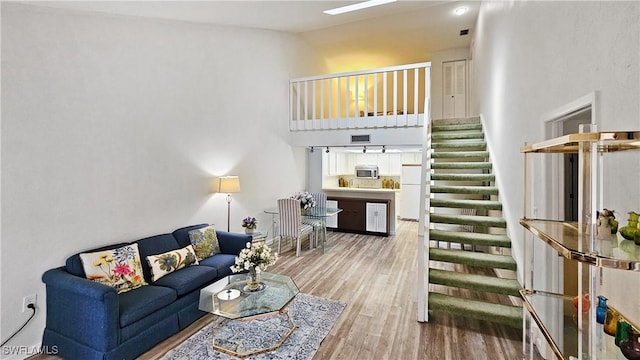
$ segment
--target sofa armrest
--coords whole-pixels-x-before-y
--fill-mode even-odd
[[[46,324],[47,328],[76,341],[100,351],[106,351],[117,346],[119,338],[119,301],[117,291],[112,287],[70,274],[61,267],[46,271],[42,276],[42,280],[46,285]],[[55,344],[45,344],[50,346]]]
[[[229,254],[238,256],[241,250],[246,247],[247,243],[252,241],[252,237],[248,235],[239,233],[234,233],[216,230],[221,252],[224,254]]]

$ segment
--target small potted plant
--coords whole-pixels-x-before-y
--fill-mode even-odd
[[[242,220],[242,225],[245,229],[245,233],[248,234],[253,234],[254,231],[257,227],[257,220],[253,217],[247,217]]]

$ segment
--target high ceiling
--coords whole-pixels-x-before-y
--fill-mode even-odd
[[[332,72],[337,72],[429,61],[432,53],[451,48],[468,47],[474,29],[480,3],[476,1],[399,1],[359,11],[332,16],[324,14],[323,10],[354,3],[358,1],[300,1],[99,1],[31,2],[37,5],[133,16],[138,16],[222,25],[247,27],[296,33],[300,35],[323,55]],[[466,6],[470,10],[462,16],[454,15],[453,10],[460,6]],[[463,36],[458,35],[462,29],[469,29],[469,35]]]

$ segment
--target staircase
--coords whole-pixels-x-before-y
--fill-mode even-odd
[[[515,279],[516,263],[510,255],[511,242],[505,231],[507,224],[501,213],[502,207],[500,202],[490,159],[479,118],[435,120],[431,125],[430,158],[430,197],[424,215],[428,220],[428,230],[425,226],[424,245],[429,244],[424,276],[428,276],[427,307],[429,311],[439,311],[503,324],[518,328],[522,328],[522,307],[512,305],[512,298],[519,304],[519,290],[521,286]]]

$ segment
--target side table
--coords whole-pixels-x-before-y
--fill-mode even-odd
[[[248,234],[252,239],[252,243],[257,243],[255,244],[263,243],[266,241],[268,234],[268,232],[253,231],[255,232],[252,234]]]

